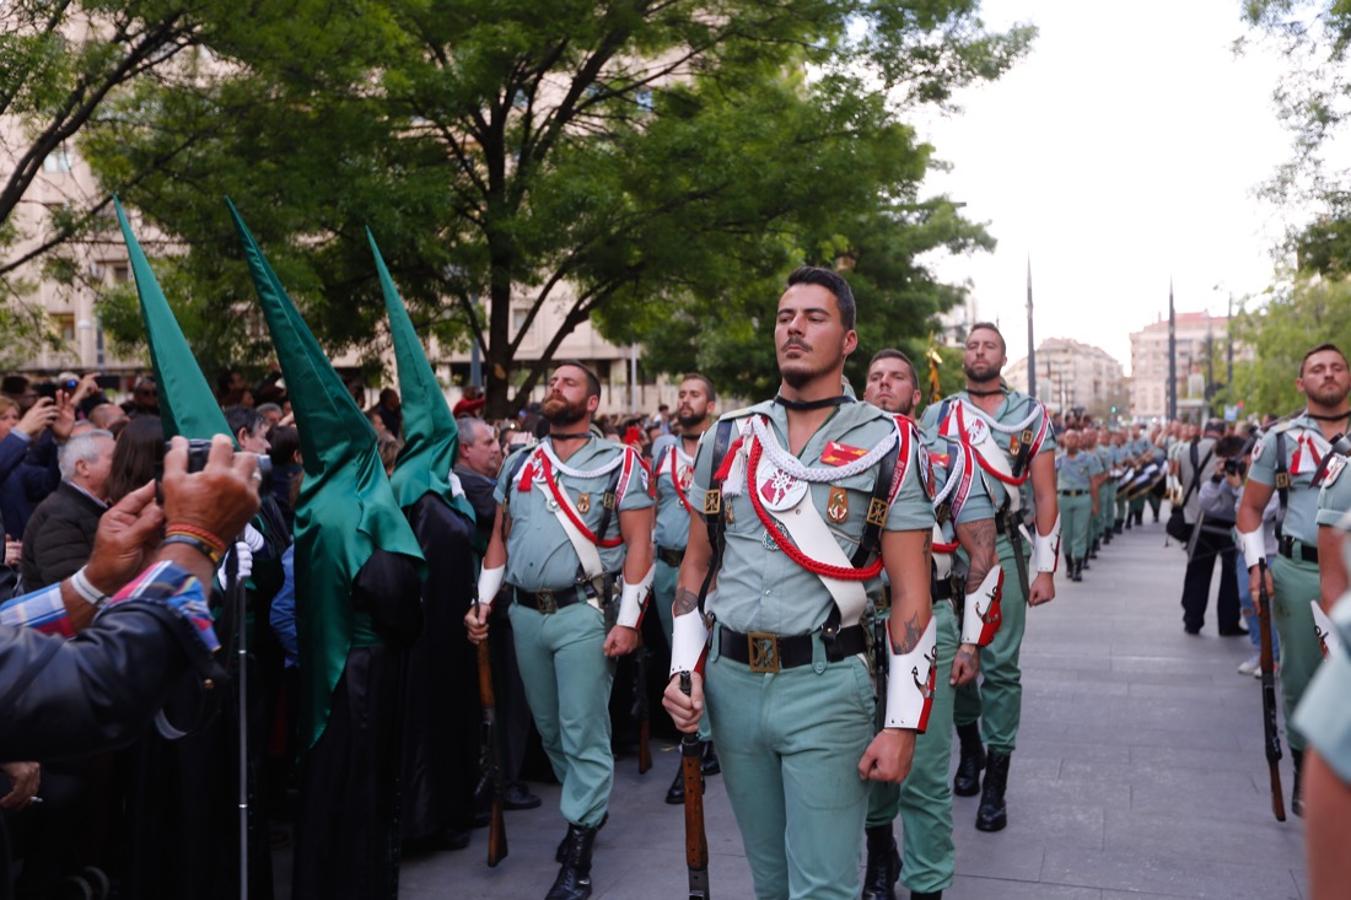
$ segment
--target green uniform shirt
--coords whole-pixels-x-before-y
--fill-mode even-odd
[[[730,509],[723,562],[717,577],[716,595],[710,598],[709,608],[723,625],[742,632],[765,631],[787,636],[812,632],[823,624],[835,602],[818,576],[798,566],[773,543],[751,504],[746,483],[737,495],[723,498],[725,508]],[[810,484],[809,490],[816,507],[847,557],[852,557],[861,538],[876,478],[875,468],[834,483]],[[821,457],[830,442],[866,450],[889,438],[896,428],[893,418],[870,404],[855,402],[842,405],[806,444],[797,458],[808,467],[824,466]],[[919,440],[912,441],[904,479],[891,505],[884,528],[888,531],[931,530],[934,518],[929,496],[921,480],[921,467],[928,465]],[[712,457],[717,426],[703,435],[697,457],[691,501],[700,511],[717,462]],[[780,445],[788,448],[786,410],[769,400],[748,409],[727,414],[721,418],[741,420],[752,414],[766,415]],[[839,524],[832,523],[826,509],[832,485],[846,489],[848,512]],[[864,584],[870,594],[879,589],[880,577]],[[764,458],[761,467],[771,464]]]
[[[687,545],[690,521],[690,510],[685,503],[693,504],[689,492],[693,485],[694,459],[684,453],[681,440],[677,439],[673,444],[666,444],[654,462],[654,475],[657,498],[656,522],[654,539],[657,547],[682,551]],[[697,513],[703,512],[700,508],[694,508]],[[677,479],[680,484],[677,492]],[[682,502],[681,493],[685,496]]]
[[[1329,651],[1329,656],[1319,668],[1295,710],[1293,723],[1343,781],[1351,784],[1351,705],[1345,701],[1351,689],[1351,659],[1346,648],[1351,648],[1351,600],[1343,598],[1334,606],[1330,619],[1341,640],[1341,649]]]
[[[511,524],[507,539],[506,582],[526,591],[559,590],[577,583],[579,560],[567,534],[551,509],[554,498],[533,459],[518,469],[513,463],[519,453],[533,453],[536,448],[522,448],[504,464],[494,495],[510,514]],[[589,478],[580,478],[554,470],[555,483],[571,500],[586,527],[594,533],[599,528],[603,514],[602,499],[611,479],[611,473]],[[647,487],[647,472],[635,453],[630,474],[617,485],[617,511],[611,514],[604,539],[620,535],[619,512],[646,508],[654,504]],[[592,436],[564,464],[578,470],[594,470],[629,450],[620,444]],[[622,543],[617,547],[599,550],[605,572],[617,572],[622,569],[626,548]],[[522,492],[519,487],[527,470],[531,471],[529,491]],[[514,473],[511,485],[506,481]]]
[[[1103,473],[1102,463],[1094,453],[1077,452],[1072,455],[1066,452],[1059,455],[1056,460],[1058,490],[1090,490],[1092,478]]]
[[[1152,447],[1148,439],[1142,436],[1130,442],[1129,447],[1130,456],[1138,458]]]
[[[1330,461],[1321,487],[1319,491],[1316,516],[1316,524],[1333,526],[1349,530],[1343,522],[1344,517],[1351,511],[1351,476],[1346,475],[1347,459],[1339,455]]]
[[[993,416],[981,414],[986,420],[1006,426],[1020,424],[1042,406],[1035,399],[1004,387],[1004,401]],[[969,427],[969,414],[978,407],[966,391],[961,391],[938,403],[933,403],[926,407],[921,422],[924,430],[938,433],[941,425],[939,418],[943,405],[948,404],[948,415],[955,415],[955,405],[960,401],[966,401]],[[1009,452],[1014,440],[1022,441],[1021,433],[1008,433],[995,429],[990,429],[995,441],[1005,453],[1011,466],[1017,454]],[[988,480],[988,488],[996,509],[1003,506],[1007,493],[1006,485],[991,476]],[[1055,452],[1056,440],[1054,430],[1048,426],[1039,453]],[[1031,513],[1034,500],[1030,479],[1021,494],[1022,505]],[[1041,422],[1035,419],[1027,427],[1035,435],[1040,428]]]
[[[1308,545],[1317,546],[1317,514],[1319,491],[1310,485],[1317,466],[1314,453],[1319,457],[1328,450],[1328,444],[1322,437],[1317,421],[1309,417],[1307,411],[1272,427],[1258,442],[1254,449],[1248,478],[1260,484],[1274,487],[1276,463],[1277,431],[1284,433],[1285,464],[1290,477],[1287,507],[1281,533]]]

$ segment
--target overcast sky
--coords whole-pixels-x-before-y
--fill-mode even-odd
[[[1256,198],[1256,190],[1290,154],[1288,137],[1276,120],[1271,94],[1285,68],[1274,51],[1257,48],[1235,57],[1233,41],[1248,32],[1237,0],[1177,0],[1106,4],[1069,0],[983,0],[983,18],[992,29],[1029,21],[1040,29],[1029,55],[1002,79],[961,93],[959,115],[922,121],[921,133],[954,168],[930,176],[927,187],[965,203],[967,217],[986,223],[999,244],[994,253],[940,260],[938,271],[947,279],[970,282],[979,317],[999,319],[1008,335],[1011,360],[1025,355],[1025,269],[1031,256],[1037,338],[1070,337],[1101,346],[1129,368],[1129,333],[1166,314],[1170,274],[1174,282],[1178,310],[1224,313],[1227,294],[1258,293],[1274,279],[1273,248],[1283,234],[1283,212]]]

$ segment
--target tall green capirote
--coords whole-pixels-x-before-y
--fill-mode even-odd
[[[302,663],[301,736],[305,748],[312,747],[323,733],[328,719],[333,691],[341,677],[351,647],[378,641],[366,620],[356,614],[350,601],[353,580],[376,548],[422,560],[420,547],[394,496],[378,455],[374,430],[358,408],[279,281],[233,203],[227,200],[277,353],[300,434],[305,476],[296,507],[295,521],[297,620]]]
[[[139,303],[157,383],[160,415],[166,438],[178,435],[195,439],[209,439],[216,434],[231,435],[226,419],[194,357],[151,267],[131,228],[120,200],[114,197],[117,218],[123,234],[139,298]]]
[[[438,495],[472,522],[474,517],[473,509],[462,491],[455,492],[449,477],[454,464],[458,445],[458,427],[395,285],[392,280],[372,233],[366,229],[385,302],[398,372],[403,415],[404,446],[399,455],[390,483],[400,508],[408,509],[428,492]]]

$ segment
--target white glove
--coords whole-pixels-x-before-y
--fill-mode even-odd
[[[262,534],[250,524],[246,524],[242,533],[242,539],[247,545],[250,551],[256,553],[264,548],[264,538]]]
[[[241,581],[251,576],[253,559],[253,550],[247,540],[237,542],[234,547],[238,562],[237,577]],[[258,538],[261,546],[261,534]]]

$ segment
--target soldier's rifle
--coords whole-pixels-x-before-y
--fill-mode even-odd
[[[1277,821],[1282,822],[1286,819],[1279,766],[1282,754],[1278,729],[1270,613],[1270,598],[1267,586],[1267,566],[1265,558],[1258,559],[1259,574],[1259,606],[1258,615],[1260,639],[1260,668],[1263,716],[1264,746],[1269,771],[1272,811]]]
[[[634,701],[633,712],[638,724],[638,774],[645,774],[652,766],[652,759],[650,747],[650,706],[648,697],[647,670],[646,666],[648,651],[642,637],[642,624],[641,618],[638,627],[638,642],[634,656]]]
[[[684,789],[685,839],[686,860],[688,870],[689,900],[706,900],[710,897],[708,870],[708,847],[704,824],[703,802],[704,788],[702,769],[703,744],[696,733],[685,733],[681,738],[682,769]],[[680,688],[687,697],[692,693],[692,678],[690,672],[680,672]]]
[[[488,835],[487,862],[489,867],[494,867],[509,854],[504,813],[506,781],[495,709],[495,697],[491,653],[487,639],[477,645],[478,680],[482,715],[482,763],[485,779],[492,789],[492,798]],[[475,599],[476,610],[480,602]]]

